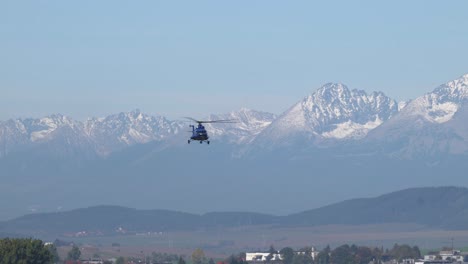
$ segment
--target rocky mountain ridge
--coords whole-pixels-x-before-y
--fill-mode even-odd
[[[468,149],[468,129],[464,121],[468,98],[468,73],[460,78],[439,86],[434,91],[408,102],[397,102],[381,92],[367,93],[361,90],[351,89],[340,83],[327,83],[301,100],[279,116],[269,113],[246,109],[242,109],[226,114],[211,114],[206,120],[227,119],[234,119],[239,121],[233,124],[205,124],[212,139],[221,144],[226,144],[237,150],[254,148],[266,151],[270,151],[279,147],[286,147],[292,150],[307,148],[334,146],[349,142],[365,142],[378,145],[407,144],[404,150],[393,151],[391,155],[400,155],[410,157],[421,152],[431,155],[439,152],[456,154],[465,153]],[[5,157],[8,153],[25,151],[46,147],[62,154],[71,153],[78,156],[83,152],[88,156],[99,156],[104,157],[138,144],[159,143],[167,147],[183,144],[188,136],[188,123],[181,120],[173,122],[162,116],[151,116],[135,110],[130,112],[111,115],[101,118],[92,118],[83,122],[58,114],[36,119],[12,119],[0,123],[0,157]],[[447,141],[440,145],[441,139]]]
[[[55,141],[63,141],[63,147],[75,147],[80,144],[100,156],[106,156],[112,153],[134,145],[155,142],[162,142],[166,144],[179,144],[174,141],[179,139],[179,143],[186,141],[181,139],[189,136],[188,125],[185,121],[171,121],[162,116],[152,116],[142,113],[138,109],[130,112],[111,115],[103,118],[91,118],[83,122],[77,121],[59,114],[37,119],[13,119],[0,123],[0,157],[4,156],[13,151],[18,151],[38,146],[45,143],[49,144]],[[231,143],[239,144],[244,142],[248,142],[273,120],[275,116],[269,113],[255,111],[244,108],[237,112],[221,115],[211,115],[208,120],[223,119],[235,119],[240,122],[233,124],[225,124],[207,125],[213,138],[226,139]]]
[[[328,83],[323,86],[313,93],[297,103],[272,122],[256,139],[256,143],[261,147],[271,147],[273,142],[279,142],[279,144],[293,146],[297,142],[299,146],[305,144],[321,146],[324,141],[335,141],[358,140],[364,138],[369,131],[377,127],[398,113],[398,103],[381,92],[375,92],[368,94],[364,91],[355,89],[351,90],[343,84],[335,83]]]
[[[379,127],[369,133],[367,140],[369,143],[381,146],[385,149],[388,149],[390,145],[392,150],[386,150],[388,154],[405,158],[412,157],[426,158],[424,157],[439,157],[449,154],[460,154],[467,153],[468,149],[468,112],[468,73],[458,79],[449,82],[438,87],[431,92],[426,94],[411,101],[393,118],[384,123]]]

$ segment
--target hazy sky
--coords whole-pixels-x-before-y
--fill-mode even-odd
[[[142,112],[165,115],[174,119],[184,116],[205,116],[210,113],[224,113],[244,107],[279,113],[326,82],[342,82],[350,87],[369,91],[379,90],[398,100],[413,98],[431,90],[440,84],[468,73],[468,1],[250,1],[11,1],[0,1],[0,120],[17,117],[37,117],[58,112],[79,119],[141,108]]]

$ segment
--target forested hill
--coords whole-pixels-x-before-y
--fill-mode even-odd
[[[263,214],[243,212],[219,212],[200,215],[174,211],[164,210],[140,210],[116,206],[97,206],[64,212],[31,214],[8,221],[0,223],[0,231],[11,232],[19,234],[27,234],[48,233],[55,234],[74,233],[83,231],[87,231],[98,234],[111,234],[121,232],[162,232],[170,230],[192,230],[201,228],[224,227],[269,224],[276,222],[277,217],[269,215]]]
[[[100,206],[74,210],[66,212],[31,214],[8,221],[0,223],[0,233],[13,233],[23,235],[54,234],[71,234],[84,231],[93,234],[115,234],[119,232],[162,232],[172,230],[193,230],[205,228],[230,227],[261,225],[286,226],[292,227],[303,226],[337,224],[352,225],[394,223],[411,223],[424,225],[428,227],[450,229],[468,229],[468,189],[457,187],[433,187],[429,188],[413,188],[384,195],[374,198],[364,198],[345,201],[324,207],[286,216],[276,216],[256,213],[238,212],[218,212],[201,215],[164,210],[140,210],[114,206]]]
[[[295,226],[300,225],[348,224],[369,224],[392,223],[413,223],[420,224],[431,227],[435,227],[447,229],[468,229],[468,189],[459,187],[430,187],[426,188],[416,188],[399,191],[373,198],[352,199],[320,208],[290,215],[284,219],[283,224]]]

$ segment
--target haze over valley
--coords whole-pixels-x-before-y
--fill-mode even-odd
[[[127,206],[142,209],[168,209],[196,213],[215,211],[246,211],[275,214],[287,214],[319,207],[350,198],[371,196],[412,187],[427,186],[466,186],[466,156],[468,144],[467,124],[468,74],[439,86],[425,94],[407,102],[398,102],[381,92],[356,90],[339,83],[328,83],[309,94],[279,115],[244,108],[225,114],[213,114],[204,118],[208,120],[235,119],[239,123],[227,124],[205,124],[213,144],[187,144],[189,122],[148,115],[137,110],[81,121],[59,114],[40,118],[11,119],[0,122],[0,173],[4,175],[1,194],[3,206],[2,219],[7,219],[31,212],[51,212],[103,204]],[[13,202],[7,198],[13,196],[17,197]]]

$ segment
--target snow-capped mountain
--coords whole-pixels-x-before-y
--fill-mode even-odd
[[[432,92],[418,98],[409,103],[404,111],[402,111],[401,116],[412,117],[420,117],[428,122],[441,124],[450,121],[461,106],[467,102],[468,98],[468,73],[458,79],[449,82],[438,87]]]
[[[376,141],[386,149],[392,149],[393,155],[403,156],[418,157],[433,156],[442,153],[450,153],[455,154],[466,153],[468,149],[468,73],[458,79],[449,82],[438,87],[432,92],[426,94],[411,101],[397,115],[381,126],[370,133],[367,140],[375,145]]]
[[[344,84],[328,83],[323,86],[310,95],[307,96],[281,115],[267,128],[257,137],[256,142],[261,145],[270,144],[273,142],[280,142],[287,145],[291,143],[300,141],[304,144],[311,144],[325,141],[356,140],[365,137],[370,130],[374,129],[389,119],[398,112],[398,104],[393,100],[385,95],[381,92],[374,92],[368,95],[365,91],[359,90],[350,90]]]
[[[235,120],[235,123],[209,123],[205,126],[210,132],[210,136],[215,139],[221,140],[225,142],[239,144],[247,144],[253,141],[258,134],[271,124],[271,123],[276,117],[276,115],[270,113],[257,111],[245,108],[227,114],[217,115],[210,115],[209,120]]]
[[[39,152],[44,152],[53,153],[60,156],[72,154],[83,154],[88,155],[92,152],[93,144],[89,138],[85,135],[83,124],[63,115],[57,114],[38,119],[25,119],[9,120],[0,124],[0,156],[3,156],[12,151],[16,151],[27,150],[33,148],[42,148]]]
[[[242,156],[252,150],[265,150],[288,146],[292,152],[318,147],[347,146],[348,143],[357,143],[362,151],[375,151],[376,147],[387,154],[403,157],[433,156],[438,153],[465,154],[468,149],[468,74],[438,87],[433,91],[411,101],[398,103],[381,92],[367,93],[361,90],[350,90],[344,84],[330,83],[326,84],[301,100],[279,116],[269,113],[245,109],[225,114],[211,115],[203,120],[236,120],[236,123],[205,123],[211,139],[221,144],[231,145],[236,157]],[[0,158],[12,152],[33,149],[55,152],[59,155],[81,155],[79,154],[106,156],[134,145],[157,142],[160,150],[187,143],[186,139],[190,136],[188,123],[181,121],[171,121],[162,116],[150,116],[137,111],[116,114],[101,118],[93,118],[81,123],[63,115],[54,115],[37,119],[19,119],[0,122]]]
[[[21,151],[40,147],[55,152],[63,154],[74,149],[78,152],[84,153],[88,156],[92,153],[99,156],[107,156],[114,152],[122,150],[130,146],[152,142],[159,142],[166,146],[170,146],[184,144],[189,136],[189,127],[187,123],[182,121],[171,121],[162,116],[151,116],[137,110],[129,112],[111,115],[101,118],[91,118],[82,123],[62,115],[53,115],[38,119],[22,119],[10,120],[0,123],[0,157],[4,156],[13,151]],[[238,122],[230,124],[206,124],[210,137],[221,142],[231,144],[244,144],[252,141],[254,137],[270,124],[275,117],[273,114],[245,109],[239,111],[220,115],[211,115],[207,120],[232,119]]]
[[[132,145],[138,144],[142,144],[154,141],[164,141],[179,134],[184,124],[182,122],[170,121],[161,116],[152,116],[142,113],[138,110],[130,112],[112,115],[102,118],[98,118],[88,119],[84,124],[86,135],[94,141],[97,147],[98,154],[105,155]]]
[[[86,153],[88,156],[92,154],[101,156],[105,156],[115,151],[137,144],[143,144],[152,141],[160,141],[165,140],[178,134],[183,124],[182,122],[173,122],[169,121],[163,117],[144,115],[137,110],[127,113],[121,113],[103,118],[97,118],[89,119],[84,122],[80,122],[59,114],[37,119],[22,119],[10,120],[0,123],[0,156],[4,156],[10,152],[42,148],[46,153],[46,150],[62,154],[71,154]]]
[[[7,155],[11,151],[26,144],[29,141],[27,133],[26,128],[23,123],[19,120],[9,120],[4,122],[0,122],[0,157]]]

